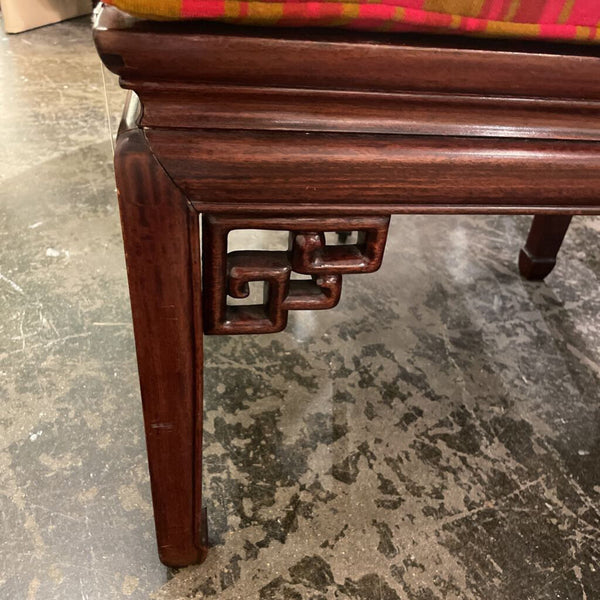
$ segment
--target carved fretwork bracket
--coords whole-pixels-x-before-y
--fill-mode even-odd
[[[290,218],[268,217],[258,218],[222,215],[204,215],[203,220],[203,269],[204,331],[209,334],[275,333],[286,328],[288,310],[311,310],[333,308],[340,299],[343,274],[374,272],[381,266],[390,216],[358,217],[308,217]],[[227,240],[229,232],[238,229],[286,230],[290,232],[288,251],[240,251],[227,253]],[[249,293],[249,282],[264,281],[264,300],[262,304],[229,306],[226,297],[245,298]],[[358,242],[350,245],[328,246],[325,241],[325,232],[342,232],[358,231]],[[292,272],[311,276],[311,280],[291,280]]]

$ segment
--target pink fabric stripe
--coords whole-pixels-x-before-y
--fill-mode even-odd
[[[569,39],[574,39],[576,32],[576,27],[568,24],[540,24],[540,35],[546,38]]]
[[[596,0],[592,3],[586,2],[575,2],[569,18],[567,22],[574,25],[587,26],[595,26],[600,20],[600,0]]]
[[[207,1],[201,0],[200,2],[197,0],[182,0],[181,16],[185,18],[191,18],[198,17],[199,5],[202,5],[202,17],[207,18],[218,18],[224,14],[224,0],[213,0]]]
[[[562,9],[564,5],[564,0],[548,0],[544,5],[540,18],[540,23],[556,23],[560,15]]]
[[[482,15],[489,19],[494,20],[498,20],[501,18],[503,6],[503,0],[490,0],[489,5],[489,9],[486,15]]]

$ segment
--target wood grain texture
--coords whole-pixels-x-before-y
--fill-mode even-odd
[[[156,23],[133,19],[110,7],[101,12],[94,30],[96,44],[106,65],[121,76],[121,84],[139,94],[145,107],[142,126],[157,127],[319,131],[454,136],[471,136],[587,140],[600,140],[600,49],[593,46],[471,39],[458,37],[368,33],[334,30],[248,28],[198,22]]]
[[[268,132],[149,129],[147,133],[150,144],[173,179],[201,211],[218,207],[220,203],[242,205],[256,203],[277,209],[287,205],[300,203],[318,205],[323,213],[332,210],[343,211],[354,205],[381,204],[386,213],[402,212],[406,205],[412,205],[417,213],[435,205],[482,207],[493,206],[495,211],[518,207],[587,207],[589,212],[600,211],[600,143],[411,136]]]
[[[413,91],[600,100],[600,49],[594,46],[467,39],[463,37],[383,34],[321,29],[250,28],[196,22],[161,24],[127,18],[116,9],[108,8],[101,13],[95,28],[96,45],[108,66],[122,77],[126,85],[134,87],[138,81],[173,81],[275,87],[377,91]]]
[[[181,566],[202,560],[205,553],[202,528],[201,493],[202,395],[202,346],[198,216],[149,151],[142,131],[129,121],[121,125],[116,147],[115,167],[135,336],[158,547],[161,561],[170,566]],[[132,117],[136,111],[126,109],[126,115]]]
[[[144,105],[142,125],[149,127],[176,127],[210,129],[289,130],[332,132],[527,138],[587,140],[600,141],[600,102],[533,98],[514,98],[425,93],[387,93],[363,91],[289,89],[261,87],[175,84],[167,82],[155,83],[149,82],[134,86]]]
[[[157,23],[135,19],[109,6],[99,13],[94,30],[95,42],[106,65],[121,77],[121,84],[139,94],[144,106],[142,126],[155,127],[317,131],[454,136],[511,137],[549,139],[600,140],[600,48],[594,46],[524,42],[407,34],[383,34],[321,29],[249,28],[202,22]]]

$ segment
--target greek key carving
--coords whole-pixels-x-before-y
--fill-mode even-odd
[[[378,269],[382,261],[390,217],[315,217],[281,218],[275,217],[254,218],[227,215],[204,215],[203,220],[203,265],[204,327],[206,334],[274,333],[286,328],[288,310],[317,310],[333,308],[340,300],[343,274],[369,273]],[[290,232],[288,251],[249,250],[227,253],[227,240],[229,232],[238,229],[286,230]],[[226,298],[248,298],[250,282],[264,282],[263,304],[229,306]],[[354,244],[331,246],[326,244],[324,232],[343,232],[358,231],[358,241]],[[306,280],[295,280],[291,278],[293,272],[312,276]]]

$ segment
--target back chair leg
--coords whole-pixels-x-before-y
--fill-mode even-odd
[[[202,400],[202,342],[200,284],[200,259],[198,215],[164,171],[148,147],[142,129],[123,123],[118,137],[115,158],[115,168],[124,241],[141,389],[158,550],[161,561],[169,566],[178,567],[202,561],[206,552],[205,527],[201,505]]]
[[[529,280],[543,280],[553,269],[556,263],[556,257],[560,248],[572,218],[572,215],[536,215],[534,219],[526,243],[519,256],[519,269],[522,276]]]

